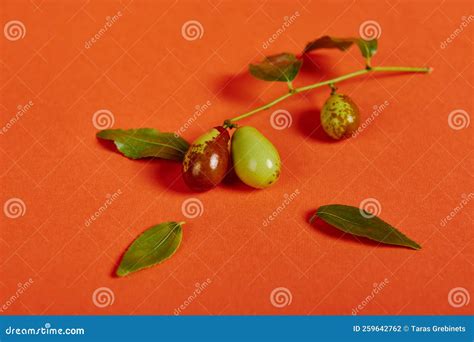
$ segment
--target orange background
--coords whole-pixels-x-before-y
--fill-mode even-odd
[[[27,207],[24,216],[13,219],[0,214],[0,305],[17,291],[17,284],[31,279],[35,282],[2,314],[172,314],[193,292],[196,284],[211,279],[211,285],[181,312],[185,314],[348,314],[372,292],[374,282],[390,281],[359,314],[473,314],[472,303],[459,308],[449,305],[448,292],[459,286],[473,294],[472,202],[443,227],[439,224],[473,188],[472,126],[455,131],[447,124],[450,111],[461,109],[472,115],[473,40],[471,23],[444,50],[439,46],[462,23],[462,17],[473,13],[469,1],[404,1],[392,4],[387,1],[154,1],[1,1],[0,24],[19,19],[26,27],[25,38],[11,42],[1,35],[1,126],[14,116],[18,106],[33,101],[34,105],[1,138],[1,205],[11,198],[21,198]],[[202,195],[189,192],[181,179],[179,163],[156,160],[130,161],[96,138],[91,116],[101,108],[113,112],[115,128],[151,127],[174,133],[193,115],[196,105],[212,104],[182,135],[190,142],[205,130],[284,93],[286,85],[262,82],[247,75],[247,65],[267,55],[286,51],[298,53],[308,41],[325,34],[337,36],[356,36],[363,21],[376,20],[381,28],[379,51],[373,61],[375,65],[433,66],[431,75],[371,75],[341,83],[338,90],[353,97],[366,121],[375,106],[388,101],[388,107],[356,138],[338,142],[327,140],[319,127],[319,111],[330,89],[325,88],[294,97],[242,123],[255,126],[277,146],[284,164],[280,181],[265,191],[255,191],[241,184],[223,185]],[[381,217],[424,246],[421,251],[385,246],[352,238],[326,226],[311,227],[306,220],[321,204],[340,203],[357,206],[365,198],[376,198],[381,204]],[[173,258],[163,264],[120,280],[112,275],[124,250],[145,228],[167,220],[186,221],[183,243]],[[356,47],[347,52],[323,50],[307,61],[294,85],[309,84],[361,68],[364,64]],[[279,131],[271,127],[269,115],[278,108],[291,112],[292,126]],[[201,217],[185,219],[181,210],[183,201],[194,196],[204,203]],[[180,34],[184,22],[197,19],[203,27],[203,37],[189,42]],[[270,292],[280,286],[291,291],[292,303],[280,309],[271,305]],[[114,292],[114,303],[102,309],[93,304],[92,293],[102,286]],[[119,10],[123,15],[89,50],[83,45]],[[123,194],[88,228],[84,222],[119,188]],[[262,223],[297,188],[301,194],[266,228]],[[262,45],[297,10],[300,15],[266,50]]]

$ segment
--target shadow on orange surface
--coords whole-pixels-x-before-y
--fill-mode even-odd
[[[98,138],[96,139],[100,146],[111,152],[121,154],[117,149],[114,142],[109,140],[106,140]]]
[[[161,159],[157,159],[153,161],[153,166],[148,169],[148,174],[153,181],[160,184],[163,187],[167,189],[167,191],[171,191],[184,194],[192,194],[196,192],[191,191],[184,182],[182,175],[182,163],[175,161]]]
[[[298,130],[302,133],[304,137],[309,137],[320,142],[325,143],[337,143],[338,141],[331,138],[325,133],[321,125],[320,114],[320,109],[319,108],[315,109],[307,110],[296,114],[297,118],[297,126]]]
[[[328,56],[319,54],[312,54],[305,54],[301,56],[303,63],[300,71],[302,74],[306,74],[310,75],[316,79],[323,77],[327,77],[332,78],[330,71],[334,65],[334,60]]]
[[[255,100],[255,93],[250,86],[256,79],[246,70],[245,71],[237,74],[228,74],[218,78],[215,88],[216,92],[221,95],[226,99],[234,102],[251,103]]]

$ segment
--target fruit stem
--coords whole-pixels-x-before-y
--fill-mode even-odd
[[[289,91],[289,92],[293,92],[294,91],[294,87],[292,81],[288,81],[287,83]]]
[[[268,109],[278,103],[291,96],[295,94],[297,89],[296,90],[295,88],[293,92],[289,92],[273,101],[262,106],[256,108],[250,111],[232,119],[228,120],[231,123],[235,122],[250,116],[264,110]]]
[[[346,74],[332,79],[309,85],[290,89],[291,91],[262,106],[256,108],[232,119],[226,120],[228,124],[238,121],[270,108],[276,104],[295,94],[300,93],[317,88],[327,85],[333,86],[337,83],[345,80],[363,75],[368,73],[377,72],[419,73],[430,73],[433,68],[423,67],[414,67],[392,66],[379,66],[377,67],[371,67]]]

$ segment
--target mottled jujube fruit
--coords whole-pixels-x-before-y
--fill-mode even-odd
[[[359,111],[357,106],[347,95],[339,94],[332,94],[325,103],[321,111],[321,123],[324,130],[329,136],[335,139],[340,139],[349,136],[356,131],[359,125]]]
[[[230,157],[229,146],[230,136],[227,130],[220,126],[212,129],[195,140],[185,155],[183,162],[183,177],[186,184],[194,191],[206,191],[211,189],[218,185],[226,175],[228,169]]]
[[[275,183],[278,179],[280,174],[281,162],[278,152],[271,142],[256,129],[253,127],[245,126],[237,129],[232,136],[231,148],[233,165],[236,175],[246,184],[255,188],[265,188]]]

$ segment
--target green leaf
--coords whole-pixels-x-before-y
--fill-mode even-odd
[[[302,64],[302,61],[297,58],[294,54],[288,53],[283,53],[279,54],[266,57],[263,61],[257,64],[249,64],[249,72],[255,77],[267,81],[276,81],[291,82],[297,75]]]
[[[306,53],[314,50],[321,49],[332,49],[336,48],[342,51],[344,51],[350,48],[354,42],[351,38],[338,38],[327,36],[323,36],[308,43],[305,48],[303,52]]]
[[[369,41],[359,38],[360,39],[356,39],[355,43],[357,44],[360,50],[363,57],[367,58],[371,58],[377,51],[378,46],[378,42],[377,39],[369,40]]]
[[[175,253],[179,246],[182,239],[182,223],[172,222],[165,222],[150,228],[140,235],[132,244],[125,253],[117,270],[116,274],[121,277],[145,268],[161,263],[169,258]]]
[[[327,36],[324,36],[308,43],[305,48],[303,52],[307,53],[314,50],[323,49],[332,49],[336,48],[342,51],[346,51],[355,43],[359,48],[363,57],[370,59],[376,53],[378,45],[377,39],[367,41],[361,38],[339,38]]]
[[[163,133],[151,128],[141,128],[139,129],[131,129],[127,130],[117,129],[110,129],[99,131],[96,136],[102,139],[115,141],[114,142],[119,151],[129,158],[136,159],[147,157],[156,157],[166,159],[181,161],[189,147],[189,143],[182,138],[172,133]]]
[[[309,223],[312,223],[317,216],[327,223],[345,232],[353,235],[360,236],[383,243],[408,247],[414,249],[421,249],[421,246],[390,225],[379,218],[371,214],[356,207],[335,204],[331,205],[321,206],[311,218]]]

